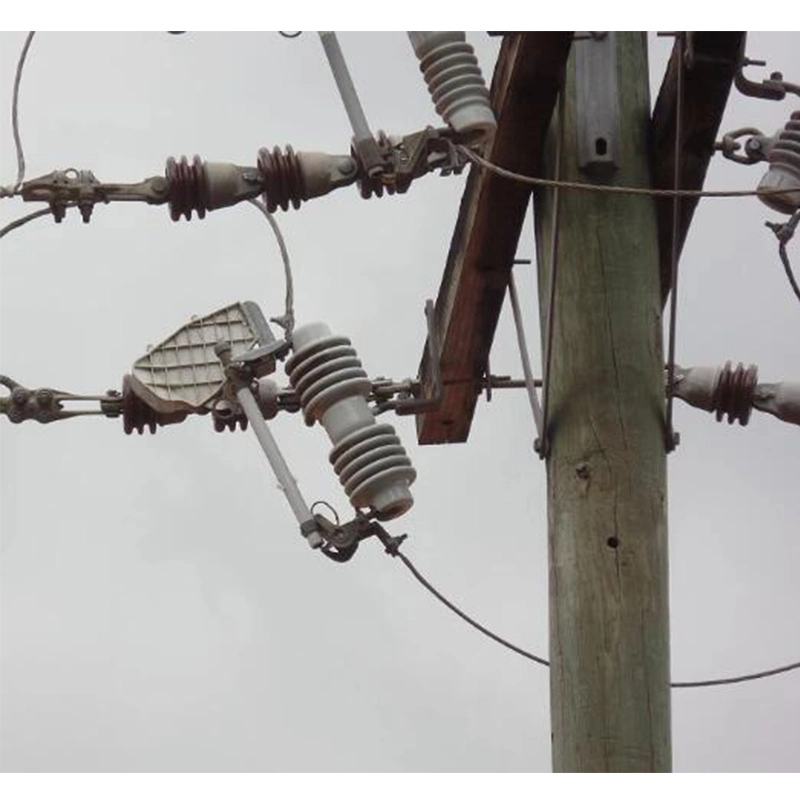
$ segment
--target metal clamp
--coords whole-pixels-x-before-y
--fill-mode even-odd
[[[714,149],[721,152],[726,159],[746,165],[752,165],[765,160],[773,143],[774,139],[766,135],[756,127],[742,127],[724,134],[721,141],[715,143]],[[748,137],[743,146],[738,140],[744,136]],[[745,151],[740,154],[741,149]]]
[[[9,389],[11,393],[6,397],[0,397],[0,414],[6,415],[12,423],[18,423],[28,420],[34,420],[43,424],[79,416],[100,415],[116,418],[121,412],[121,399],[118,393],[110,392],[105,395],[78,395],[50,388],[29,389],[5,375],[0,375],[0,384]],[[64,409],[62,404],[67,401],[95,401],[100,404],[100,408],[68,410]]]
[[[134,184],[114,183],[100,183],[90,170],[57,170],[24,183],[21,189],[21,195],[24,201],[39,201],[48,203],[56,222],[61,222],[64,218],[67,207],[77,204],[84,222],[89,222],[95,204],[113,201],[138,201],[153,204],[164,204],[169,198],[169,181],[159,175]]]
[[[369,537],[374,536],[383,544],[387,553],[396,554],[399,547],[408,536],[392,537],[379,522],[368,515],[357,513],[356,517],[351,521],[343,525],[339,524],[338,517],[335,523],[320,514],[315,514],[315,520],[324,542],[320,550],[328,558],[339,563],[347,562],[355,555],[361,542]]]

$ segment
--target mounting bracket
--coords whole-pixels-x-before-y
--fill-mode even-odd
[[[579,40],[575,45],[575,62],[577,91],[576,120],[578,151],[578,163],[581,170],[596,178],[608,178],[618,169],[619,105],[615,32],[606,32],[602,36],[598,35]]]

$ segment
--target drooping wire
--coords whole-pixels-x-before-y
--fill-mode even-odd
[[[673,426],[675,360],[679,257],[678,249],[680,203],[679,189],[681,169],[681,156],[683,127],[682,123],[683,111],[684,49],[684,35],[680,32],[676,37],[676,116],[674,154],[674,188],[671,236],[671,284],[670,317],[668,337],[666,420],[666,446],[667,452],[673,451],[677,443]]]
[[[304,32],[300,31],[296,31],[291,33],[284,31],[277,31],[283,38],[290,39],[295,39],[299,37]]]
[[[44,208],[19,218],[9,223],[0,230],[0,239],[4,237],[9,233],[18,228],[36,219],[50,214],[51,210],[48,208]],[[66,208],[73,207],[75,203],[64,204]]]
[[[794,275],[790,261],[786,250],[786,246],[793,236],[800,220],[800,209],[798,209],[786,223],[773,223],[769,222],[765,223],[775,234],[779,242],[779,255],[789,282],[796,297],[800,301],[800,287]]]
[[[549,666],[549,661],[525,650],[504,639],[491,631],[473,619],[450,601],[425,579],[405,554],[396,549],[389,554],[398,557],[419,583],[441,602],[463,620],[491,639],[520,655],[544,666]]]
[[[395,546],[387,546],[386,551],[389,555],[399,558],[407,569],[422,586],[444,605],[463,620],[489,638],[521,656],[546,667],[550,667],[550,662],[546,659],[522,648],[501,637],[476,621],[438,591],[419,571],[408,557]],[[670,683],[670,687],[675,689],[707,687],[733,684],[757,680],[788,672],[793,670],[800,669],[800,661],[762,671],[730,677],[696,681],[678,681]]]
[[[716,198],[755,197],[795,193],[800,194],[800,189],[710,190],[681,189],[677,190],[588,183],[550,179],[523,175],[509,170],[492,163],[464,145],[456,145],[457,149],[470,161],[499,176],[528,185],[605,193],[660,197]]]
[[[282,317],[271,318],[271,320],[282,327],[286,333],[287,339],[291,336],[295,324],[294,315],[294,294],[292,269],[289,255],[283,235],[277,222],[262,202],[256,199],[250,199],[249,202],[257,208],[264,215],[271,227],[276,238],[280,251],[284,269],[286,289],[285,298],[285,311]]]
[[[759,672],[746,674],[727,678],[723,678],[700,681],[688,681],[674,682],[670,685],[674,688],[696,688],[723,685],[727,685],[756,680],[791,671],[796,669],[800,669],[800,662],[796,662],[786,665]]]
[[[35,31],[30,31],[27,35],[20,54],[17,65],[13,88],[12,105],[12,130],[16,150],[17,168],[17,176],[15,184],[9,187],[0,187],[0,197],[10,197],[16,195],[24,180],[26,166],[19,128],[19,121],[18,110],[20,85],[25,62]]]

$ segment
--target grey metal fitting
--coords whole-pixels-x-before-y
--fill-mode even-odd
[[[279,401],[280,389],[277,383],[270,379],[263,378],[258,381],[257,386],[256,400],[264,418],[270,420],[277,416],[279,409]]]
[[[329,458],[354,508],[372,508],[380,520],[392,519],[406,512],[414,502],[409,487],[416,477],[416,473],[393,427],[388,424],[377,424],[375,416],[366,399],[371,392],[371,383],[348,338],[332,335],[328,326],[322,323],[314,323],[297,328],[293,334],[293,356],[286,362],[286,372],[300,400],[306,423],[321,422],[334,446]]]
[[[489,100],[489,93],[471,45],[467,43],[464,32],[407,32],[419,63],[437,112],[456,132],[463,134],[473,134],[486,137],[496,129],[496,122]]]
[[[770,167],[759,184],[758,191],[777,192],[762,195],[760,199],[769,207],[781,213],[792,214],[800,207],[800,111],[794,111],[785,127],[779,131],[774,140],[767,156]]]

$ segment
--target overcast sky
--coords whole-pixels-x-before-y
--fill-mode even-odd
[[[352,562],[338,566],[308,549],[252,433],[215,434],[207,417],[125,438],[120,421],[91,418],[49,425],[0,423],[2,559],[0,566],[0,755],[3,771],[540,771],[550,770],[548,672],[481,636],[441,606],[374,542],[366,542]],[[166,157],[198,153],[204,158],[252,165],[262,145],[346,153],[351,132],[315,33],[289,41],[274,34],[41,34],[34,39],[23,81],[20,111],[29,178],[63,167],[90,168],[101,181],[134,181],[162,172]],[[0,371],[27,385],[95,393],[118,387],[135,359],[187,320],[238,300],[256,300],[268,316],[281,314],[284,288],[278,249],[263,218],[249,205],[210,213],[204,221],[172,223],[166,209],[135,204],[98,207],[89,226],[72,213],[62,225],[41,219],[2,240]],[[800,659],[800,495],[797,491],[798,429],[756,413],[747,428],[720,426],[711,415],[677,404],[675,421],[683,442],[669,460],[670,582],[673,680],[695,680],[764,669]],[[545,472],[532,447],[533,425],[524,392],[508,391],[480,401],[468,444],[419,448],[411,418],[392,419],[418,470],[413,511],[388,528],[408,535],[405,551],[443,592],[496,632],[546,657],[547,603]],[[371,376],[414,377],[425,338],[423,302],[436,296],[465,179],[428,176],[403,196],[363,201],[353,187],[279,215],[295,267],[297,324],[320,320],[352,340]],[[756,362],[763,380],[800,379],[800,309],[780,268],[775,237],[762,224],[779,216],[752,198],[701,202],[682,259],[677,356],[681,365]],[[795,771],[800,763],[800,673],[740,686],[673,691],[673,767],[679,771]],[[340,35],[366,113],[374,128],[402,134],[437,121],[404,33]],[[328,463],[329,442],[323,430],[288,414],[272,427],[307,499],[328,499],[345,515],[349,506]],[[758,101],[733,93],[722,129],[751,125],[772,133],[799,104]],[[752,34],[747,52],[800,83],[800,34]],[[520,376],[519,358],[506,306],[491,355],[493,372]],[[754,188],[763,171],[715,158],[706,185],[718,188]],[[24,34],[0,34],[0,110],[9,106],[15,64]],[[517,274],[531,343],[539,342],[532,266]],[[651,91],[655,97],[671,43],[651,38]],[[500,41],[470,34],[488,81]],[[2,127],[2,182],[13,181],[15,165],[11,136]],[[2,224],[32,208],[6,199],[0,208]],[[519,244],[519,257],[533,256],[530,218]],[[788,246],[800,270],[800,244]]]

